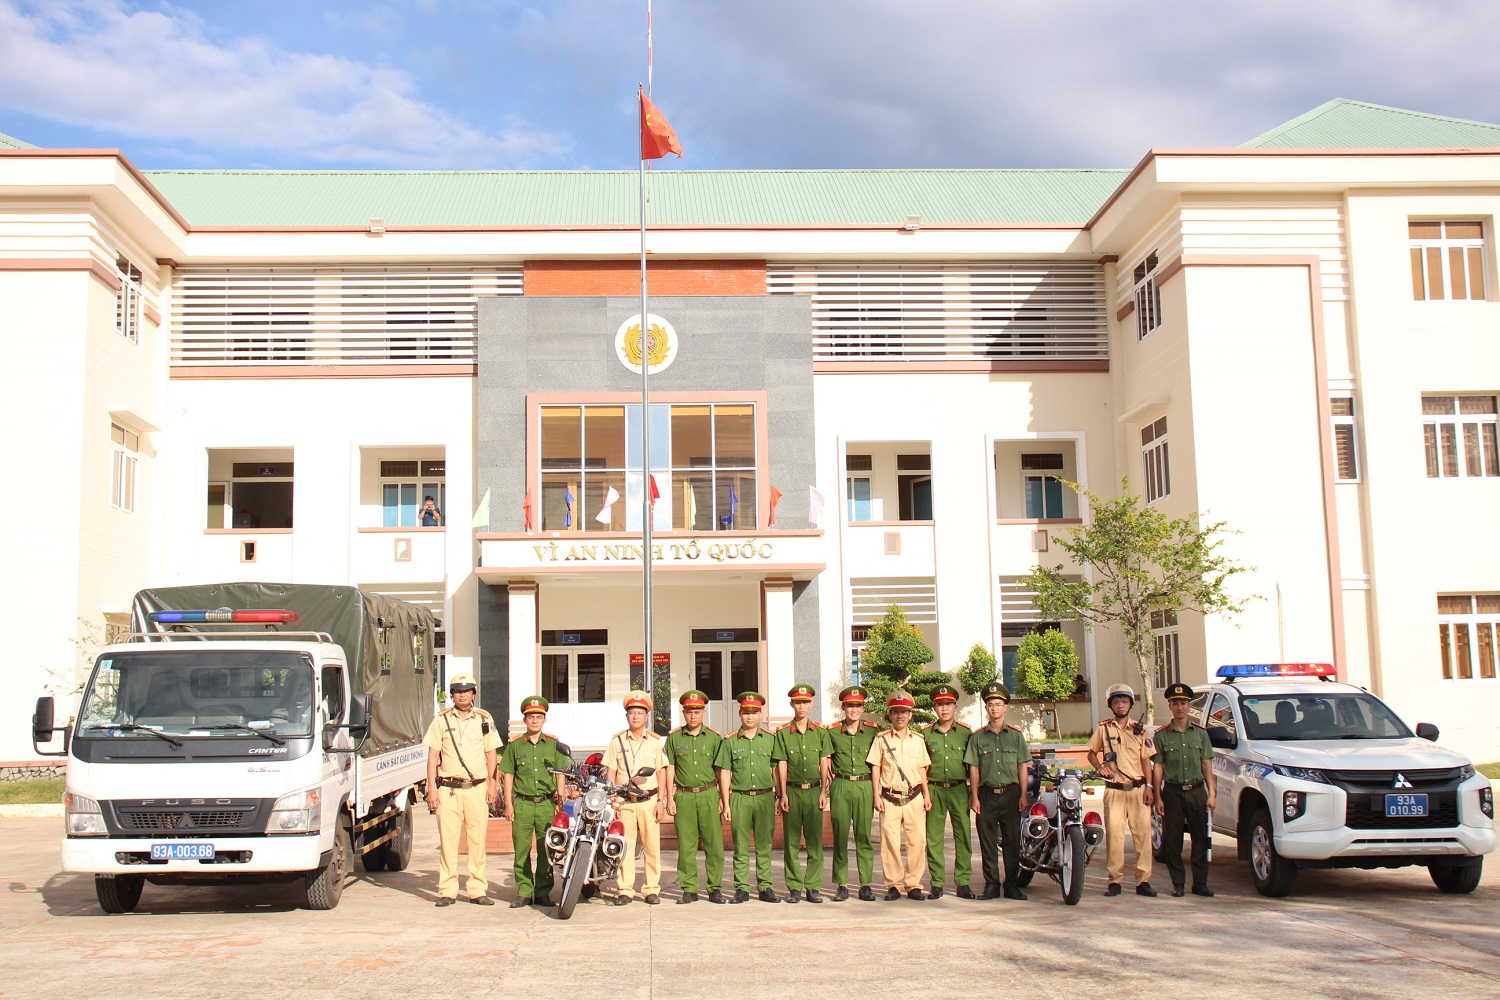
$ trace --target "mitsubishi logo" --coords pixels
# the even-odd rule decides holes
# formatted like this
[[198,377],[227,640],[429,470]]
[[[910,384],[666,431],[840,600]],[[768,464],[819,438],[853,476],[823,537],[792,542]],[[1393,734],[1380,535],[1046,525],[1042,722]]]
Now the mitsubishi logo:
[[1398,789],[1403,788],[1410,788],[1414,787],[1410,781],[1402,774],[1398,772],[1395,776],[1393,787]]

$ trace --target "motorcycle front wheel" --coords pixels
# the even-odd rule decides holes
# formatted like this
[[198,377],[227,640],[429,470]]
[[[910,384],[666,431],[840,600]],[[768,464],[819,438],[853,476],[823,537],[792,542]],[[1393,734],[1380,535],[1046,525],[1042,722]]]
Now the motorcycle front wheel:
[[558,909],[558,918],[565,920],[571,917],[581,897],[582,891],[587,880],[589,865],[585,863],[579,852],[575,850],[575,855],[570,869],[564,883]]
[[1076,905],[1081,899],[1083,888],[1086,859],[1083,833],[1081,827],[1073,826],[1064,830],[1059,847],[1060,879],[1065,905]]

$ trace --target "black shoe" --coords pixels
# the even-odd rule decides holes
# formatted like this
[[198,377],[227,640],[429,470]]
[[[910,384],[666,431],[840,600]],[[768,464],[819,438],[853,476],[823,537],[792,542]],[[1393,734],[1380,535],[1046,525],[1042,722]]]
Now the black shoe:
[[777,903],[781,901],[772,888],[761,889],[758,895],[760,901],[768,903]]
[[1001,885],[997,883],[986,882],[981,894],[979,898],[985,900],[1000,898],[1002,889]]
[[932,887],[927,894],[927,898],[932,899],[940,899],[944,894],[944,888],[940,885]]
[[1137,895],[1149,897],[1155,897],[1159,894],[1152,888],[1148,882],[1143,882],[1138,884],[1135,891]]
[[531,900],[531,905],[538,907],[551,907],[555,905],[548,895],[543,895],[535,897]]
[[[531,904],[531,898],[529,897],[521,896],[510,903],[510,908],[520,908],[525,907]],[[439,903],[439,905],[448,905],[443,903]]]
[[1177,898],[1185,896],[1185,888],[1183,884],[1179,883],[1174,883],[1171,892],[1171,896]]
[[1003,889],[1003,898],[1010,900],[1016,900],[1025,901],[1028,897],[1018,888],[1014,886],[1008,886]]
[[922,888],[913,888],[908,891],[907,895],[909,899],[919,901],[925,898]]
[[628,905],[632,900],[631,896],[617,895],[613,901],[613,905],[618,906]]
[[698,895],[696,892],[688,891],[684,891],[681,897],[678,901],[679,904],[686,904],[698,901]]
[[901,892],[898,887],[893,886],[888,888],[885,898],[888,901],[897,900],[901,898]]
[[726,901],[720,889],[712,889],[708,895],[708,901],[713,904],[724,904]]
[[1194,895],[1206,897],[1211,897],[1215,896],[1215,892],[1205,885],[1194,885],[1191,890]]
[[859,899],[863,901],[873,901],[875,898],[872,886],[864,885],[859,888]]
[[960,885],[956,891],[956,895],[960,898],[967,899],[971,899],[975,898],[972,889],[967,885]]
[[750,897],[748,891],[741,889],[735,891],[734,897],[730,901],[731,904],[740,904],[748,901]]
[[644,901],[647,905],[658,905],[660,902],[660,894],[652,893],[645,896]]
[[837,888],[833,896],[833,901],[847,901],[849,897],[848,887],[840,884]]
[[799,902],[801,898],[800,890],[790,889],[787,896],[786,902],[794,904]]
[[495,905],[495,901],[486,895],[484,896],[470,898],[470,902],[476,905],[487,906]]
[[810,889],[805,891],[805,894],[807,901],[813,903],[823,903],[823,898],[819,890]]
[[1110,883],[1104,893],[1105,896],[1116,896],[1120,895],[1122,891],[1120,883]]
[[456,898],[450,897],[439,897],[435,903],[435,907],[444,907],[453,905],[457,902]]

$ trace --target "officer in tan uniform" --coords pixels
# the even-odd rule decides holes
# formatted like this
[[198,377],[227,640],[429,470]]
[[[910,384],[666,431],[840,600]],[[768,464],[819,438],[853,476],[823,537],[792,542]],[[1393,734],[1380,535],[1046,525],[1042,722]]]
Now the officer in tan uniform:
[[1107,691],[1107,701],[1112,717],[1101,722],[1092,735],[1088,748],[1089,762],[1107,780],[1104,801],[1107,853],[1108,896],[1120,895],[1125,865],[1124,835],[1128,825],[1134,846],[1137,895],[1152,897],[1158,895],[1149,882],[1152,867],[1151,842],[1151,808],[1154,798],[1149,778],[1152,773],[1153,742],[1141,724],[1128,718],[1135,701],[1133,690],[1127,685],[1118,683]]
[[497,750],[502,743],[490,714],[474,707],[477,685],[470,674],[456,674],[449,686],[452,705],[432,719],[423,742],[430,750],[427,765],[427,806],[437,812],[440,843],[440,856],[437,906],[449,906],[456,902],[458,885],[458,843],[461,831],[467,842],[468,874],[466,893],[471,902],[482,905],[494,905],[487,893],[485,845],[489,808],[498,798],[498,786],[494,778]]
[[[640,801],[626,801],[620,806],[619,817],[625,827],[625,849],[620,868],[616,905],[626,905],[634,898],[636,847],[638,842],[644,845],[645,881],[642,892],[646,904],[657,905],[660,901],[660,825],[666,814],[665,805],[659,793],[659,779],[667,765],[663,737],[647,727],[653,704],[649,694],[635,689],[625,696],[624,706],[629,728],[611,736],[602,760],[612,783],[635,786],[648,794]],[[637,776],[642,768],[651,768],[653,773],[645,777]]]
[[[926,834],[926,814],[933,807],[926,780],[930,759],[925,738],[909,727],[916,702],[909,692],[895,690],[886,700],[891,729],[879,734],[867,755],[867,762],[872,766],[874,805],[880,815],[882,871],[887,884],[886,900],[898,900],[904,888],[911,900],[925,899],[921,885],[927,865]],[[907,854],[905,864],[900,857],[903,839]]]

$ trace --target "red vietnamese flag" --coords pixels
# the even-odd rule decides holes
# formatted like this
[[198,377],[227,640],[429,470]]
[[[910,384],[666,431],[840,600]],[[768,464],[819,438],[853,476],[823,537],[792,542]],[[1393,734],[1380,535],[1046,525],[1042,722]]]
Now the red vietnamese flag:
[[523,502],[524,530],[528,532],[533,531],[533,506],[529,489],[525,494]]
[[650,488],[650,503],[653,504],[659,499],[660,495],[654,475],[649,475]]
[[675,132],[662,114],[644,93],[640,90],[641,146],[641,160],[663,158],[669,151],[682,157],[682,149]]
[[770,506],[768,523],[768,527],[775,525],[776,513],[777,506],[783,495],[780,491],[773,486],[770,486]]

